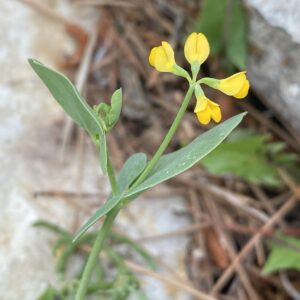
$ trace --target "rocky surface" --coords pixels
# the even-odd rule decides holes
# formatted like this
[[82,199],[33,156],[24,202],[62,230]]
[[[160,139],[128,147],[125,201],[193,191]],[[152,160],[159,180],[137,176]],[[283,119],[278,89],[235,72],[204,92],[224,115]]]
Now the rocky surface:
[[250,32],[249,38],[251,47],[248,68],[248,73],[252,86],[266,103],[286,124],[292,127],[296,132],[300,133],[300,79],[300,37],[299,33],[300,17],[300,5],[298,0],[283,1],[277,0],[246,0],[247,7],[249,8]]

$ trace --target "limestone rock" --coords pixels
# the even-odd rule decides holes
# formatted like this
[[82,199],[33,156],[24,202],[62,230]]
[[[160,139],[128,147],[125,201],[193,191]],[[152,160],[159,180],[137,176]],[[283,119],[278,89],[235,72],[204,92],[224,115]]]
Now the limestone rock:
[[246,0],[245,3],[249,9],[250,33],[249,37],[250,43],[250,52],[248,66],[248,73],[252,86],[263,100],[276,114],[280,118],[297,132],[300,133],[300,54],[300,37],[299,33],[300,15],[300,5],[298,0],[281,1],[279,0]]

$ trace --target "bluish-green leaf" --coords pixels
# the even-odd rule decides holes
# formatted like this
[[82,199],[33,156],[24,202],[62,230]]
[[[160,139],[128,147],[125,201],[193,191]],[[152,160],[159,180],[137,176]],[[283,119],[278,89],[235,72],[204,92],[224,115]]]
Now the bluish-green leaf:
[[104,216],[116,206],[122,200],[124,196],[124,192],[118,194],[114,196],[110,195],[105,203],[98,209],[96,211],[80,229],[76,235],[73,240],[73,243],[77,241],[87,230],[97,222],[100,218]]
[[143,153],[137,153],[128,158],[121,170],[118,177],[118,187],[120,191],[125,191],[141,173],[145,168],[146,167],[147,159],[146,155]]
[[95,135],[103,133],[103,129],[94,111],[93,110],[80,95],[76,88],[67,77],[60,73],[56,71],[51,69],[40,62],[33,59],[28,59],[31,66],[47,87],[55,99],[62,107],[65,111],[72,119],[76,123],[84,129],[90,133]]
[[127,193],[126,197],[132,196],[146,190],[179,174],[187,170],[199,161],[217,147],[231,132],[241,121],[246,113],[242,113],[228,120],[204,133],[189,144],[179,150],[161,157],[156,166],[149,175],[145,181],[135,188]]
[[99,104],[94,107],[94,111],[100,116],[101,120],[103,120],[104,124],[103,125],[105,130],[107,131],[114,127],[117,122],[119,119],[122,107],[122,90],[121,88],[116,90],[113,94],[111,98],[111,105],[107,105],[109,104],[103,102]]
[[144,169],[146,165],[147,159],[146,155],[143,153],[136,153],[129,158],[125,163],[119,175],[117,180],[119,192],[116,196],[110,195],[106,202],[96,211],[93,215],[81,228],[73,240],[73,242],[77,241],[84,233],[102,217],[114,208],[124,197],[126,191],[130,185],[140,174]]
[[110,128],[114,127],[118,120],[121,112],[122,106],[122,89],[120,88],[114,92],[111,98],[111,108],[108,116],[109,128]]
[[40,62],[33,59],[28,59],[31,66],[47,87],[52,95],[55,99],[72,119],[76,123],[90,134],[99,138],[101,165],[104,173],[106,173],[107,167],[107,159],[106,142],[104,130],[97,115],[94,111],[82,97],[79,93],[76,88],[68,78],[62,74],[44,65]]
[[101,133],[103,134],[99,135],[99,149],[98,149],[100,161],[101,167],[104,174],[105,176],[107,173],[107,145],[105,133]]

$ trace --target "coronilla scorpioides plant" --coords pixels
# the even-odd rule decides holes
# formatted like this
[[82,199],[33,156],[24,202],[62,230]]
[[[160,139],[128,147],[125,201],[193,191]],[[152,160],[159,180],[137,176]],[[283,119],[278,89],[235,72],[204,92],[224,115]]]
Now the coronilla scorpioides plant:
[[149,56],[149,64],[160,72],[168,72],[184,78],[188,81],[189,87],[171,126],[153,157],[149,161],[145,153],[136,153],[127,159],[118,175],[116,177],[106,139],[107,135],[117,122],[121,113],[122,103],[122,90],[118,89],[112,95],[110,104],[101,103],[92,108],[88,104],[68,78],[54,70],[33,59],[29,59],[29,63],[47,87],[54,98],[74,121],[87,132],[95,145],[99,154],[100,164],[104,175],[108,177],[111,187],[111,192],[106,201],[88,220],[81,228],[74,238],[74,243],[93,225],[101,218],[105,218],[103,223],[99,229],[97,236],[77,289],[76,300],[83,300],[99,254],[103,248],[105,240],[119,211],[145,191],[187,170],[216,148],[242,120],[244,113],[235,116],[219,125],[214,127],[192,141],[184,147],[172,153],[163,154],[173,137],[185,113],[193,95],[195,95],[196,101],[194,111],[200,123],[207,124],[212,120],[218,124],[221,120],[221,110],[219,105],[206,97],[201,86],[206,85],[238,99],[244,98],[247,94],[249,89],[249,82],[246,77],[246,72],[240,72],[221,80],[207,77],[198,79],[200,67],[209,55],[209,44],[205,36],[201,33],[191,33],[184,44],[184,54],[191,67],[191,73],[177,65],[174,52],[170,44],[164,41],[158,46],[152,49]]

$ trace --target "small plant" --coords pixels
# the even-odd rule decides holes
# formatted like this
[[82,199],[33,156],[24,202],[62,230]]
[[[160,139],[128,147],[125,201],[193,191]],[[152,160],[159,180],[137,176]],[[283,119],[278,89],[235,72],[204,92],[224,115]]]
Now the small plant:
[[287,171],[297,179],[299,176],[297,161],[297,156],[291,153],[284,153],[287,147],[285,143],[279,142],[269,141],[271,136],[262,134],[254,133],[244,130],[236,130],[226,141],[202,160],[201,163],[209,172],[217,174],[230,174],[241,178],[248,182],[255,184],[259,184],[267,187],[282,188],[282,182],[278,173],[278,167],[284,168]]
[[[87,260],[89,252],[88,250],[93,244],[96,238],[97,233],[93,231],[87,234],[75,243],[72,242],[73,236],[68,232],[55,224],[40,220],[34,223],[34,226],[44,228],[56,235],[57,239],[52,248],[52,252],[56,259],[56,271],[60,274],[61,280],[60,288],[56,289],[51,286],[47,287],[38,300],[61,300],[74,299],[78,280],[81,276],[84,268],[84,262],[72,279],[67,275],[68,267],[68,262],[75,256],[79,254],[83,262]],[[140,284],[138,279],[135,275],[126,265],[119,254],[109,245],[105,245],[103,251],[111,265],[115,268],[115,273],[113,277],[106,274],[102,261],[99,257],[95,266],[95,275],[89,284],[87,290],[87,295],[92,296],[108,296],[112,299],[126,299],[131,294],[137,296],[138,299],[147,299],[140,289]],[[156,269],[156,263],[152,258],[143,248],[133,241],[126,237],[111,231],[108,237],[111,243],[122,243],[126,245],[131,252],[141,257],[148,266],[152,269]]]
[[184,48],[184,54],[191,67],[191,74],[180,66],[176,64],[174,52],[170,44],[165,42],[151,50],[149,57],[149,62],[158,72],[168,72],[184,78],[188,81],[189,87],[175,118],[170,128],[158,149],[149,162],[144,153],[137,153],[128,158],[118,175],[116,177],[106,140],[106,136],[117,122],[121,113],[122,101],[122,93],[121,89],[116,90],[112,97],[110,105],[102,103],[92,108],[86,102],[71,82],[62,74],[49,68],[36,60],[30,58],[29,63],[48,88],[52,95],[70,117],[89,134],[99,153],[99,158],[104,175],[107,175],[111,186],[111,193],[104,205],[99,208],[82,227],[73,239],[73,243],[77,243],[84,233],[101,218],[106,217],[95,238],[94,243],[80,280],[75,299],[80,300],[85,299],[89,282],[94,271],[99,254],[106,246],[105,242],[110,233],[114,220],[121,209],[139,196],[143,192],[185,171],[197,163],[219,145],[241,121],[245,113],[240,114],[209,130],[181,149],[169,154],[163,155],[181,122],[194,93],[196,97],[196,103],[194,111],[199,121],[203,124],[207,124],[212,120],[219,124],[221,120],[221,110],[218,104],[207,98],[200,85],[205,84],[226,94],[239,99],[247,95],[249,88],[249,82],[246,77],[246,72],[239,72],[225,79],[203,78],[197,78],[201,65],[209,55],[209,44],[205,36],[201,33],[193,33],[187,38]]

